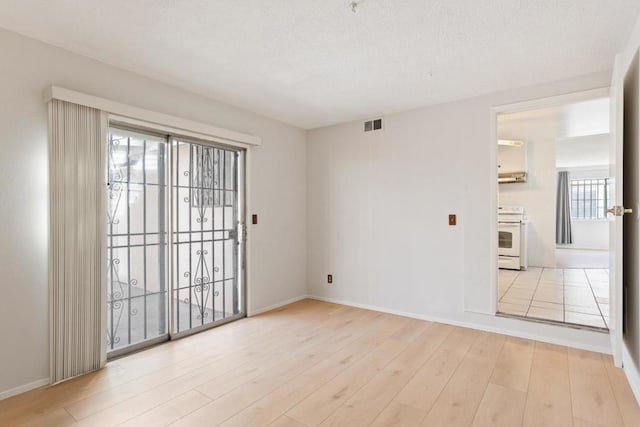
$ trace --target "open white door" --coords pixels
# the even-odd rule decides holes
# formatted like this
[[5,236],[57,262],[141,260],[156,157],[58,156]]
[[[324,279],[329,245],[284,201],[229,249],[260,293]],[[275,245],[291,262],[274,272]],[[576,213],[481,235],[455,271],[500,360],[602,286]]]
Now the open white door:
[[[622,324],[623,254],[623,225],[622,217],[610,213],[609,218],[610,259],[609,263],[610,295],[610,302],[609,325],[614,363],[618,367],[622,367]],[[623,118],[624,70],[621,70],[620,58],[616,57],[613,74],[611,90],[611,106],[610,110],[611,120],[610,160],[609,175],[611,186],[611,193],[609,197],[609,207],[622,205],[623,195]]]
[[640,364],[640,262],[640,193],[640,52],[636,51],[629,64],[621,64],[617,59],[614,74],[613,100],[615,108],[615,136],[612,140],[612,153],[611,176],[614,180],[613,198],[610,210],[610,234],[612,254],[610,264],[610,294],[611,312],[610,317],[613,355],[616,366],[622,366],[624,358],[630,357],[636,367]]

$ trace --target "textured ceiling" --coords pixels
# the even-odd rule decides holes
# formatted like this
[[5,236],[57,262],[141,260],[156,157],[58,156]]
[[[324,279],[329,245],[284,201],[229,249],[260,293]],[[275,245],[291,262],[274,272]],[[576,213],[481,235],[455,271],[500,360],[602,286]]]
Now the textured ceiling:
[[357,14],[352,13],[347,0],[0,0],[0,27],[199,93],[306,129],[398,111],[610,69],[616,52],[620,50],[640,12],[639,0],[362,0]]

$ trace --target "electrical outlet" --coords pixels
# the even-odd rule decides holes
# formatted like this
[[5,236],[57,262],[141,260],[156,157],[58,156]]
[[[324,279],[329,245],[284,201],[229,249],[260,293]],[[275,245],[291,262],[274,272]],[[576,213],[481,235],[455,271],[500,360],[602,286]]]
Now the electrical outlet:
[[450,214],[449,217],[449,225],[451,226],[455,226],[457,222],[456,215],[454,214]]
[[333,282],[333,277],[330,273],[327,277],[327,282],[328,284],[332,284]]

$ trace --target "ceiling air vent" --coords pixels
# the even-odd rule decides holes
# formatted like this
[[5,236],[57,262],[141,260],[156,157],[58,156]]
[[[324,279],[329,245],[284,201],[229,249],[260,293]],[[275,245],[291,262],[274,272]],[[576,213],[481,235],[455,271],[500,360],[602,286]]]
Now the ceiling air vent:
[[369,120],[364,122],[364,132],[378,131],[383,129],[383,125],[382,118],[378,118],[378,119]]

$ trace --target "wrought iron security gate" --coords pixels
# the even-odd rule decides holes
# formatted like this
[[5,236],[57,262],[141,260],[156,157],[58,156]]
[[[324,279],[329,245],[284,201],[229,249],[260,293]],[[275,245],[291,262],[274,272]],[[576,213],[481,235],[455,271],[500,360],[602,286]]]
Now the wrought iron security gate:
[[172,268],[173,280],[172,299],[173,331],[177,334],[200,329],[209,325],[235,319],[242,315],[239,258],[240,254],[239,235],[240,192],[239,151],[179,140],[172,140],[172,170],[173,175],[172,195],[174,202],[172,208]]
[[108,243],[107,330],[108,351],[110,358],[154,343],[244,316],[241,267],[242,245],[239,231],[242,226],[243,192],[242,151],[180,140],[164,136],[112,127],[109,132],[107,177],[108,191],[107,239]]
[[167,207],[166,138],[111,128],[108,141],[108,196],[107,235],[108,249],[107,290],[107,343],[110,352],[146,341],[161,339],[168,335],[167,322]]

